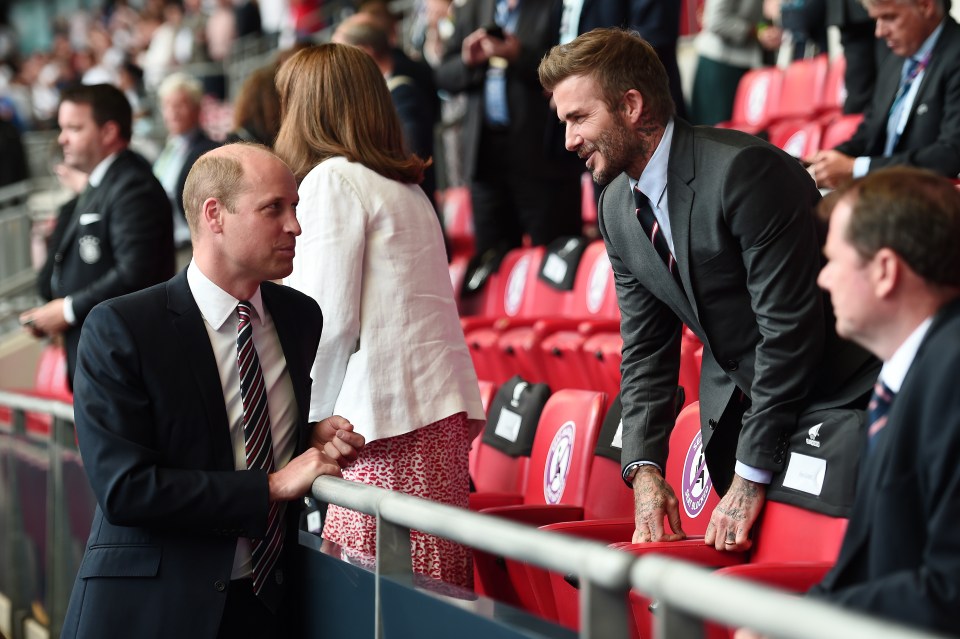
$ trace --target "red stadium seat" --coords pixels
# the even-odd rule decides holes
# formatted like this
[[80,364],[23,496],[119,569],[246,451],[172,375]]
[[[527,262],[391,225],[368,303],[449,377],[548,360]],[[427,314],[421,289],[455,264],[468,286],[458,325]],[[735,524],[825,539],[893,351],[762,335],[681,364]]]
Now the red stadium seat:
[[453,255],[464,255],[468,257],[473,253],[474,241],[474,232],[472,214],[472,204],[470,192],[468,186],[450,187],[443,192],[442,203],[442,211],[444,231],[451,244]]
[[[66,355],[64,347],[51,343],[43,347],[39,358],[34,376],[34,386],[29,389],[13,389],[17,392],[44,399],[58,400],[69,404],[73,403],[73,394],[68,385]],[[27,412],[25,428],[28,432],[40,435],[49,435],[52,424],[51,416],[47,414]],[[12,419],[12,411],[6,407],[0,407],[0,422],[10,423]]]
[[[521,504],[500,506],[484,509],[483,513],[504,517],[533,524],[540,509],[529,507],[546,505],[584,507],[589,475],[606,402],[606,395],[600,392],[577,390],[562,390],[552,395],[545,405],[538,424]],[[476,592],[510,604],[522,606],[521,595],[511,581],[503,559],[477,551],[475,558]]]
[[[616,520],[603,520],[563,523],[545,526],[544,529],[589,538],[639,552],[648,549],[654,551],[679,552],[700,559],[700,563],[717,566],[743,562],[743,556],[719,553],[703,545],[702,538],[712,512],[719,500],[714,490],[704,463],[699,420],[699,404],[694,403],[682,411],[671,434],[670,441],[671,454],[664,470],[666,479],[674,489],[681,502],[680,514],[683,528],[689,537],[688,541],[633,545],[629,543],[634,529],[633,517]],[[562,575],[551,574],[551,586],[556,601],[557,621],[563,625],[575,629],[579,626],[578,592]]]
[[756,134],[766,129],[777,114],[783,82],[783,73],[778,67],[764,67],[750,70],[741,78],[736,92],[731,120],[717,124],[718,127],[735,129],[749,133]]
[[833,149],[840,144],[850,139],[859,126],[863,119],[863,114],[852,114],[839,117],[825,127],[821,141],[821,149]]
[[807,158],[813,156],[820,148],[823,126],[819,121],[790,120],[772,124],[769,130],[770,142],[796,158]]
[[783,72],[783,82],[776,110],[771,118],[781,121],[793,119],[808,120],[816,116],[818,107],[822,104],[829,64],[827,54],[822,54],[811,58],[797,60],[790,63]]
[[[475,479],[478,475],[480,451],[482,445],[481,438],[483,433],[479,433],[472,443],[469,453],[469,471],[471,478]],[[490,406],[496,391],[496,386],[491,382],[484,380],[479,380],[479,385],[481,400],[485,414],[489,416]]]
[[583,225],[595,226],[598,221],[597,199],[595,191],[595,187],[592,175],[588,172],[584,172],[581,177],[581,213]]
[[841,114],[846,97],[845,77],[846,63],[844,56],[840,55],[830,61],[829,67],[821,100],[817,108],[817,112],[823,121],[828,122]]

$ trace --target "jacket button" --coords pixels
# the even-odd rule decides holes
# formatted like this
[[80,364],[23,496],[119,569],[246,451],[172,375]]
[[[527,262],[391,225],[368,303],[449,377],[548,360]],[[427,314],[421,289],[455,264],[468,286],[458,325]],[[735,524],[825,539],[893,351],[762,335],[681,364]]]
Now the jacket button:
[[712,419],[708,419],[708,425],[711,430],[713,430],[716,428],[717,424],[716,420]]
[[782,464],[784,461],[784,457],[783,455],[778,453],[774,458],[774,462],[777,464]]
[[726,366],[727,370],[732,371],[736,371],[738,368],[738,362],[732,359],[727,361]]
[[224,592],[226,589],[226,585],[224,581],[222,580],[217,580],[214,585],[216,590],[219,592]]

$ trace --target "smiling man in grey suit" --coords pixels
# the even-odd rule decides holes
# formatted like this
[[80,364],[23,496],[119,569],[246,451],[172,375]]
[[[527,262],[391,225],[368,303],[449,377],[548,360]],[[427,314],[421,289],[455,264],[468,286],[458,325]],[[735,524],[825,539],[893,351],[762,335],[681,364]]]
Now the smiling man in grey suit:
[[871,18],[876,19],[876,37],[885,40],[891,53],[880,66],[872,99],[865,112],[864,120],[851,138],[834,149],[822,151],[813,158],[812,172],[820,186],[834,188],[854,177],[860,177],[873,170],[891,166],[904,165],[930,169],[946,177],[956,177],[960,169],[960,27],[945,11],[943,0],[861,0]]
[[[815,285],[821,259],[813,209],[820,197],[815,185],[796,160],[757,138],[737,132],[689,125],[674,116],[665,73],[652,48],[636,34],[616,29],[597,29],[551,51],[540,66],[541,83],[553,95],[560,119],[566,123],[566,147],[579,154],[600,184],[609,183],[601,196],[599,223],[615,275],[622,322],[623,474],[635,493],[636,542],[682,539],[677,499],[662,475],[675,408],[682,323],[690,327],[704,344],[700,394],[703,439],[709,471],[723,497],[707,527],[706,543],[728,550],[749,548],[749,532],[765,500],[765,486],[785,462],[787,442],[801,411],[814,402],[823,407],[848,405],[865,395],[876,376],[875,362],[863,351],[836,338],[823,295]],[[674,533],[664,535],[664,516]]]
[[339,474],[338,462],[354,460],[364,441],[345,419],[333,416],[311,425],[307,421],[313,364],[322,328],[321,310],[310,297],[272,282],[290,274],[300,228],[296,217],[297,184],[289,168],[266,148],[231,144],[200,157],[186,179],[184,199],[195,255],[187,269],[165,283],[99,304],[88,316],[80,343],[74,410],[80,450],[98,505],[63,627],[62,637],[262,638],[296,636],[292,601],[298,590],[296,561],[298,504],[319,474]]

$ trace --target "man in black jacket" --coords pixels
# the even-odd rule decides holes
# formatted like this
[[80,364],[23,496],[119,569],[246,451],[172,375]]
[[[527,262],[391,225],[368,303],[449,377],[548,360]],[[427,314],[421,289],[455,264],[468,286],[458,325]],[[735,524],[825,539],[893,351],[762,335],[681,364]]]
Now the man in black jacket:
[[90,175],[86,189],[62,208],[48,246],[48,258],[38,277],[40,293],[48,302],[21,315],[21,323],[37,337],[62,335],[65,341],[69,379],[72,383],[81,326],[87,314],[99,302],[164,281],[174,274],[172,214],[169,200],[145,159],[128,149],[132,122],[131,108],[123,93],[111,85],[102,84],[76,87],[63,92],[58,114],[61,131],[58,141],[63,150],[65,165]]

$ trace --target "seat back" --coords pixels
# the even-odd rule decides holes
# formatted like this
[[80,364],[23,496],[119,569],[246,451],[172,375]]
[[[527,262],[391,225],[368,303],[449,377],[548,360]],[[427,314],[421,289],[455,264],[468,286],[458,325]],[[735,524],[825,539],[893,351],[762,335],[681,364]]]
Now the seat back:
[[849,114],[837,118],[825,127],[821,141],[821,149],[833,149],[838,145],[850,139],[859,126],[863,119],[863,114]]
[[835,562],[847,525],[848,519],[833,517],[779,502],[767,501],[759,522],[750,559],[751,564],[778,562]]
[[822,124],[816,120],[811,121],[792,120],[771,125],[769,132],[771,143],[796,158],[806,158],[812,156],[820,149],[822,134]]
[[597,199],[595,191],[595,185],[592,176],[588,171],[581,175],[581,217],[584,225],[596,225],[598,220]]
[[699,401],[688,406],[680,412],[671,435],[669,445],[670,452],[664,472],[666,480],[673,488],[680,503],[680,515],[683,528],[688,536],[697,536],[705,534],[706,528],[714,509],[719,502],[717,491],[713,489],[709,473],[706,466],[700,428],[700,414]]
[[587,247],[581,259],[574,282],[573,294],[569,298],[569,304],[564,314],[568,317],[579,319],[619,319],[619,308],[617,302],[613,274],[604,244],[601,240],[596,240]]
[[792,61],[783,72],[783,81],[774,117],[778,119],[803,119],[813,117],[822,99],[829,67],[829,62],[826,54],[822,54],[815,57]]
[[830,62],[820,103],[817,110],[822,113],[835,112],[841,112],[845,102],[847,94],[845,83],[846,62],[844,55],[838,55]]
[[728,125],[732,128],[741,128],[762,129],[768,124],[778,109],[783,80],[782,71],[776,67],[763,67],[749,71],[740,79],[735,96],[732,118]]
[[634,509],[633,490],[622,480],[621,463],[622,439],[622,407],[618,395],[611,403],[603,422],[595,449],[594,457],[587,482],[583,520],[593,520],[619,518],[632,516]]
[[544,407],[539,420],[531,454],[523,503],[528,504],[560,504],[582,506],[586,496],[587,478],[590,472],[602,418],[606,407],[606,394],[598,391],[563,389],[551,395]]

